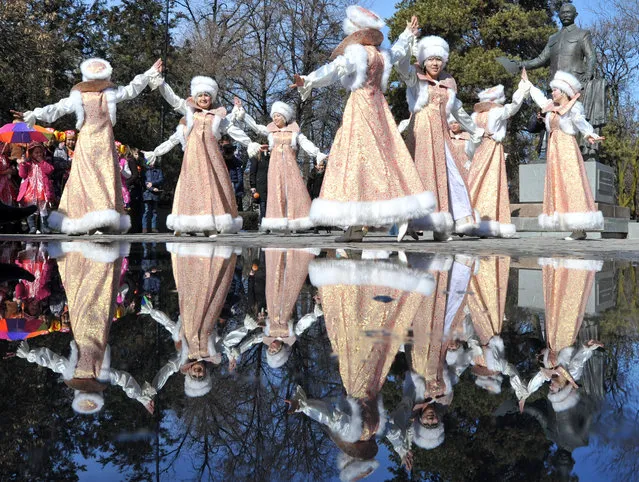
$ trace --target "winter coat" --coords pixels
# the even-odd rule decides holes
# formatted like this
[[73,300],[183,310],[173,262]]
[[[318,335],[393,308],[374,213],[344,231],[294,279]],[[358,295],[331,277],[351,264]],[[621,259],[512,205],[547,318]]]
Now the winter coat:
[[[152,191],[153,188],[161,188],[164,181],[164,177],[161,168],[157,167],[150,167],[145,170],[144,175],[144,184],[143,201],[159,201],[160,197],[160,193]],[[152,188],[150,189],[146,186],[147,182],[152,184]]]
[[265,153],[262,154],[260,159],[255,158],[251,160],[250,173],[250,187],[255,189],[260,196],[260,200],[266,201],[268,189],[268,173],[270,157]]

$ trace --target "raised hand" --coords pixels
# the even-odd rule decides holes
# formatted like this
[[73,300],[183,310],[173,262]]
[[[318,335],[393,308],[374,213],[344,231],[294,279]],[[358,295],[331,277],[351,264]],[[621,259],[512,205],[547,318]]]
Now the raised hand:
[[15,120],[23,121],[24,114],[22,112],[14,110],[10,110],[10,112],[13,116]]
[[163,72],[164,68],[163,62],[161,58],[160,58],[153,64],[153,68],[157,70],[159,73]]
[[524,82],[528,82],[529,81],[526,69],[527,68],[523,67],[521,73],[521,77]]
[[410,21],[407,21],[407,29],[416,37],[419,32],[419,25],[417,16],[412,16]]
[[233,101],[234,106],[239,108],[242,107],[242,103],[241,99],[237,96],[234,96]]
[[294,88],[292,89],[303,87],[305,84],[304,80],[299,74],[295,74],[293,80],[293,84],[290,85],[290,88]]

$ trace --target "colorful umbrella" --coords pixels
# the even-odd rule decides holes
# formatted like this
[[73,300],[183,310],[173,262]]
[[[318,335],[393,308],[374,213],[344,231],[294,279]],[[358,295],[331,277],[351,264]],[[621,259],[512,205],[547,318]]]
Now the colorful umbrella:
[[48,140],[53,140],[56,136],[56,131],[52,128],[48,128],[37,125],[32,126],[36,131],[41,133],[45,136],[46,136]]
[[45,322],[36,318],[2,318],[0,321],[0,339],[11,340],[9,341],[22,340],[49,333]]
[[25,122],[15,122],[13,123],[7,124],[0,128],[0,141],[8,143],[22,143],[27,144],[31,142],[48,142],[47,137],[43,134],[30,127]]

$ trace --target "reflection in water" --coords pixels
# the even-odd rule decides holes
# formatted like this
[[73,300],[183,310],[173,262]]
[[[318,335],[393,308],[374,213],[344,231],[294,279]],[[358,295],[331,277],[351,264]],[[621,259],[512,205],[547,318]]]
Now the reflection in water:
[[[634,458],[619,450],[636,444],[636,427],[628,418],[639,399],[631,374],[636,362],[636,312],[629,309],[599,313],[591,294],[609,292],[598,288],[600,269],[626,283],[619,287],[636,298],[636,285],[629,287],[631,265],[614,272],[616,264],[570,259],[511,259],[505,256],[477,257],[367,251],[237,248],[197,243],[135,246],[75,243],[2,245],[2,262],[21,267],[33,274],[33,281],[13,279],[0,285],[0,308],[6,341],[1,341],[0,383],[14,390],[0,400],[0,436],[13,446],[0,454],[0,479],[74,479],[83,463],[89,472],[118,469],[119,478],[174,480],[278,480],[339,479],[404,480],[410,470],[414,479],[463,480],[567,480],[598,473],[601,481],[615,472],[630,474]],[[538,292],[543,310],[532,309]],[[19,455],[13,455],[14,440],[20,440]],[[607,429],[613,419],[617,438]],[[625,459],[625,469],[612,463]],[[4,279],[20,275],[8,270]],[[518,270],[536,276],[518,277]],[[595,458],[607,472],[592,465]]]

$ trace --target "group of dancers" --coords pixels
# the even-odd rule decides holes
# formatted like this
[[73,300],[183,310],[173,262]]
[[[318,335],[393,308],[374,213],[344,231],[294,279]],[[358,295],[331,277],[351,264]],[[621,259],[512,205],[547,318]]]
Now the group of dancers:
[[[226,134],[245,147],[252,158],[270,150],[268,179],[269,195],[261,229],[286,232],[320,226],[340,226],[348,229],[337,241],[361,241],[370,226],[399,225],[398,242],[408,234],[419,240],[418,231],[433,230],[435,241],[451,240],[451,234],[512,237],[516,232],[511,220],[503,141],[509,118],[516,114],[529,95],[544,113],[548,132],[547,170],[540,226],[546,230],[573,231],[569,239],[584,239],[588,230],[603,230],[603,215],[596,209],[575,135],[580,132],[591,144],[603,140],[585,119],[583,105],[578,101],[582,85],[569,73],[558,71],[551,82],[552,100],[530,83],[524,70],[511,103],[507,104],[501,84],[481,91],[472,116],[468,115],[456,95],[456,82],[445,70],[450,48],[443,38],[430,35],[417,40],[418,22],[414,16],[389,51],[382,50],[384,20],[361,6],[349,6],[342,26],[347,36],[332,53],[330,63],[305,76],[295,75],[293,86],[306,101],[314,90],[339,82],[351,92],[328,157],[300,132],[292,107],[280,101],[272,104],[270,125],[258,125],[237,102],[230,114],[216,103],[219,85],[210,77],[197,76],[192,79],[189,98],[180,98],[162,77],[161,60],[124,88],[110,82],[112,68],[107,61],[93,57],[81,65],[83,81],[72,88],[71,95],[55,104],[16,115],[32,125],[37,120],[52,122],[68,112],[76,115],[79,134],[72,169],[57,212],[50,214],[49,226],[64,233],[124,232],[131,226],[122,199],[113,131],[118,103],[135,97],[148,85],[157,88],[166,101],[184,116],[172,136],[153,151],[152,156],[161,156],[180,143],[185,151],[167,227],[177,235],[201,233],[212,237],[220,233],[237,233],[242,228],[232,184],[216,139]],[[411,114],[404,141],[383,95],[393,66],[407,86],[407,100]],[[327,167],[320,196],[311,202],[296,161],[298,147]],[[456,120],[468,134],[464,153],[453,145],[448,120]],[[253,141],[243,127],[268,140],[268,145]]]

